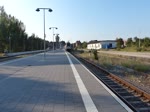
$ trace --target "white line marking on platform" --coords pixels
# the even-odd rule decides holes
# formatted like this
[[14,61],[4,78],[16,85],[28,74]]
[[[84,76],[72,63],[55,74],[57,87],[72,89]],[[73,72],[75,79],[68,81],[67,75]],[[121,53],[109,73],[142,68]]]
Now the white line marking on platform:
[[69,61],[71,67],[75,78],[79,89],[80,93],[82,97],[82,99],[83,101],[87,112],[98,112],[97,108],[96,107],[89,94],[81,78],[80,77],[80,76],[77,71],[75,67],[67,53],[65,52]]
[[134,111],[130,109],[121,99],[117,96],[105,85],[90,71],[76,58],[72,55],[74,58],[75,59],[89,72],[103,87],[113,96],[116,100],[117,101],[129,112],[133,112]]

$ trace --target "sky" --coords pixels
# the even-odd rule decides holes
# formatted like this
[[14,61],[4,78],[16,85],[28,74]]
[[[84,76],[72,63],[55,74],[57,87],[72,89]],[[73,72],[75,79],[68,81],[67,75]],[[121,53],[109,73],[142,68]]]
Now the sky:
[[26,28],[26,32],[29,36],[33,33],[41,38],[44,38],[44,29],[43,14],[43,10],[40,10],[40,12],[35,12],[36,8],[50,8],[54,11],[49,12],[45,9],[45,28],[46,40],[53,41],[53,34],[52,30],[49,30],[49,27],[58,27],[58,30],[54,30],[54,32],[59,34],[61,40],[68,41],[72,43],[78,40],[82,41],[99,40],[115,40],[118,36],[126,40],[127,38],[132,37],[139,36],[137,37],[143,38],[147,36],[150,37],[150,0],[0,0],[0,6],[4,6],[6,13],[10,14],[23,22]]

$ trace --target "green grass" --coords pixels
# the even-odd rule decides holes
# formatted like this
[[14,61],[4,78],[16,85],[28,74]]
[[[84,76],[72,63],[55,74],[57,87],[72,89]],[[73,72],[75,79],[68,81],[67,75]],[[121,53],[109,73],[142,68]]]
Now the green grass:
[[[131,47],[126,47],[122,49],[119,49],[119,51],[133,52],[150,52],[150,47],[146,47],[148,48],[144,47],[139,48],[135,46]],[[117,49],[116,48],[116,50],[117,50]]]
[[134,69],[141,72],[146,72],[150,71],[150,66],[148,65],[141,65],[137,64],[139,65],[134,65],[133,69]]
[[150,65],[149,64],[145,64],[140,61],[136,61],[128,60],[126,61],[121,63],[122,66],[129,68],[131,68],[140,72],[146,72],[150,71]]
[[101,65],[105,66],[107,68],[111,67],[112,65],[117,66],[117,65],[122,66],[133,69],[140,72],[150,72],[150,64],[144,63],[143,61],[137,60],[132,59],[127,57],[122,58],[115,56],[103,54],[99,53],[98,56],[98,61],[96,60],[94,60],[92,52],[91,54],[89,53],[85,53],[85,52],[79,55],[84,58],[89,59],[100,64]]
[[137,48],[135,47],[126,47],[122,49],[120,49],[120,51],[124,51],[133,52],[137,52]]

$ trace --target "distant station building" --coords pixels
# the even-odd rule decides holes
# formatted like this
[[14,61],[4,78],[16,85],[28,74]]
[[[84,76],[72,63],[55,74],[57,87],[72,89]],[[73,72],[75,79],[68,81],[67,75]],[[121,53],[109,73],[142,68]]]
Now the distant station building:
[[111,49],[116,48],[116,44],[117,44],[116,40],[103,40],[101,41],[93,40],[89,42],[87,46],[87,49],[97,49],[95,50],[104,49]]
[[75,47],[81,47],[81,43],[79,40],[77,42],[76,40]]

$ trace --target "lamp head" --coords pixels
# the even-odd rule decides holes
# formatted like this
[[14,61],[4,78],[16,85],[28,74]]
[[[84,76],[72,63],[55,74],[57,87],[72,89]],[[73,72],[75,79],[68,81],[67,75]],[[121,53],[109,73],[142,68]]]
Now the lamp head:
[[52,9],[47,10],[50,12],[52,12]]
[[35,10],[38,12],[41,10],[38,8]]

